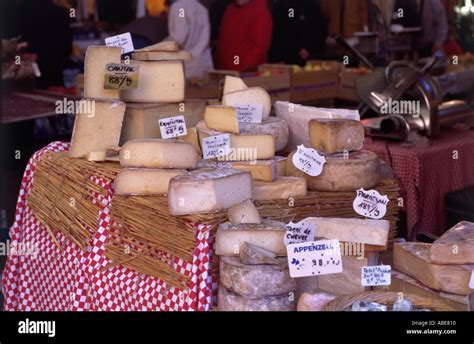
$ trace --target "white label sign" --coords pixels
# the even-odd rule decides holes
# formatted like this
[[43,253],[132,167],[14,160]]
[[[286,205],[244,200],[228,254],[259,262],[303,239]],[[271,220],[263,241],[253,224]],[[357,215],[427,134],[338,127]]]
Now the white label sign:
[[325,157],[319,154],[316,150],[311,148],[307,148],[303,145],[299,145],[296,152],[293,156],[292,161],[296,168],[311,176],[315,177],[321,174],[326,161]]
[[122,48],[122,54],[126,54],[127,53],[135,50],[133,44],[132,38],[130,32],[110,37],[105,39],[105,43],[107,46],[111,46],[118,47]]
[[184,115],[172,117],[161,119],[159,121],[159,125],[162,139],[174,138],[187,135],[187,130]]
[[380,265],[378,266],[366,266],[362,267],[361,272],[361,282],[362,286],[387,286],[391,284],[391,265]]
[[336,239],[331,240],[321,240],[287,245],[287,251],[290,276],[293,278],[313,276],[340,273],[343,271],[340,248],[340,242]]
[[230,150],[230,134],[224,134],[220,135],[212,136],[202,139],[203,147],[203,159],[209,159],[216,158],[228,155]]
[[369,190],[367,191],[362,188],[356,191],[356,196],[353,202],[353,208],[356,213],[360,215],[374,219],[380,219],[384,217],[386,213],[387,207],[389,200],[387,196],[385,195],[382,196],[378,191],[374,190]]
[[263,114],[263,105],[261,104],[240,104],[235,107],[236,109],[238,122],[249,123],[260,123],[262,122]]
[[305,220],[303,220],[297,223],[289,222],[286,226],[286,231],[284,241],[285,246],[292,244],[310,241],[314,240],[315,230],[316,232],[316,227],[314,223],[311,223]]
[[471,274],[471,276],[469,286],[470,289],[474,289],[474,269]]

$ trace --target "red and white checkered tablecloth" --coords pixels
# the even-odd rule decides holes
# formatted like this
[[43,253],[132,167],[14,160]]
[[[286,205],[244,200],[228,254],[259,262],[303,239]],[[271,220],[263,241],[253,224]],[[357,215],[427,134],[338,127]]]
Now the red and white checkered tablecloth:
[[390,142],[366,139],[365,148],[374,151],[385,161],[391,163],[396,176],[400,178],[402,187],[406,193],[405,205],[407,212],[408,232],[410,239],[414,239],[416,233],[423,231],[440,235],[445,231],[446,217],[444,199],[446,193],[462,189],[474,184],[474,131],[459,129],[444,130],[440,136],[429,141],[429,148],[418,148],[402,143]]
[[[12,311],[191,311],[205,311],[210,309],[217,287],[217,277],[211,275],[212,233],[206,225],[196,224],[196,244],[192,263],[176,259],[177,271],[190,277],[190,289],[167,288],[166,283],[156,278],[142,274],[121,266],[113,266],[105,254],[104,245],[106,241],[110,219],[110,204],[113,192],[111,185],[98,178],[93,179],[97,184],[109,191],[108,196],[97,200],[102,205],[99,214],[99,225],[96,229],[86,252],[59,232],[54,231],[60,247],[55,244],[45,228],[35,216],[26,203],[34,176],[36,164],[46,151],[60,152],[68,149],[69,143],[54,142],[34,154],[27,166],[22,182],[16,210],[15,221],[10,230],[10,247],[16,248],[18,252],[10,251],[4,272],[2,289],[5,299],[4,309]],[[34,250],[26,251],[24,247],[34,247]]]

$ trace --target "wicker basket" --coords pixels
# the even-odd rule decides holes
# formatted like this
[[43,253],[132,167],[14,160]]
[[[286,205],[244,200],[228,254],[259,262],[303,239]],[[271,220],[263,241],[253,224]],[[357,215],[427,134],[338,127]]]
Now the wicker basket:
[[429,309],[433,311],[455,311],[455,309],[443,302],[438,300],[422,297],[412,294],[393,292],[385,292],[372,291],[368,292],[365,292],[340,296],[328,303],[325,307],[324,311],[343,311],[351,307],[353,303],[360,300],[368,302],[375,302],[390,306],[391,306],[402,296],[412,302],[415,307],[418,308]]

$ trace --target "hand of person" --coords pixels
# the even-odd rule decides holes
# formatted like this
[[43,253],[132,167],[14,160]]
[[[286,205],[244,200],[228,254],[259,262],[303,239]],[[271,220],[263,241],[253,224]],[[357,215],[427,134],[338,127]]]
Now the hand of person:
[[304,48],[302,48],[299,52],[298,54],[301,59],[306,60],[310,57],[310,54],[308,50]]

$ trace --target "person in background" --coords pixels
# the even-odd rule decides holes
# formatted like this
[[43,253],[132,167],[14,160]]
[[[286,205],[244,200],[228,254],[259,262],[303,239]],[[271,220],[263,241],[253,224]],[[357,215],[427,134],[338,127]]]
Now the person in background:
[[267,0],[234,0],[236,1],[228,5],[224,13],[221,23],[216,52],[216,63],[218,68],[226,70],[246,71],[255,70],[259,65],[267,62],[268,54],[271,43],[273,24],[272,18],[268,6]]
[[296,64],[304,66],[309,59],[321,59],[324,55],[326,46],[327,28],[327,22],[326,18],[323,14],[318,0],[282,0],[275,3],[273,13],[274,27],[272,43],[270,51],[270,62],[283,62],[289,64]]
[[349,38],[353,36],[355,32],[363,31],[368,22],[368,0],[321,0],[321,7],[329,21],[329,34],[337,33],[344,38]]
[[204,78],[206,72],[213,69],[213,65],[210,44],[210,23],[207,9],[197,0],[176,0],[172,2],[169,10],[168,23],[169,36],[166,40],[175,40],[183,50],[188,51],[192,53],[192,59],[185,62],[186,77],[189,79],[200,79]]

